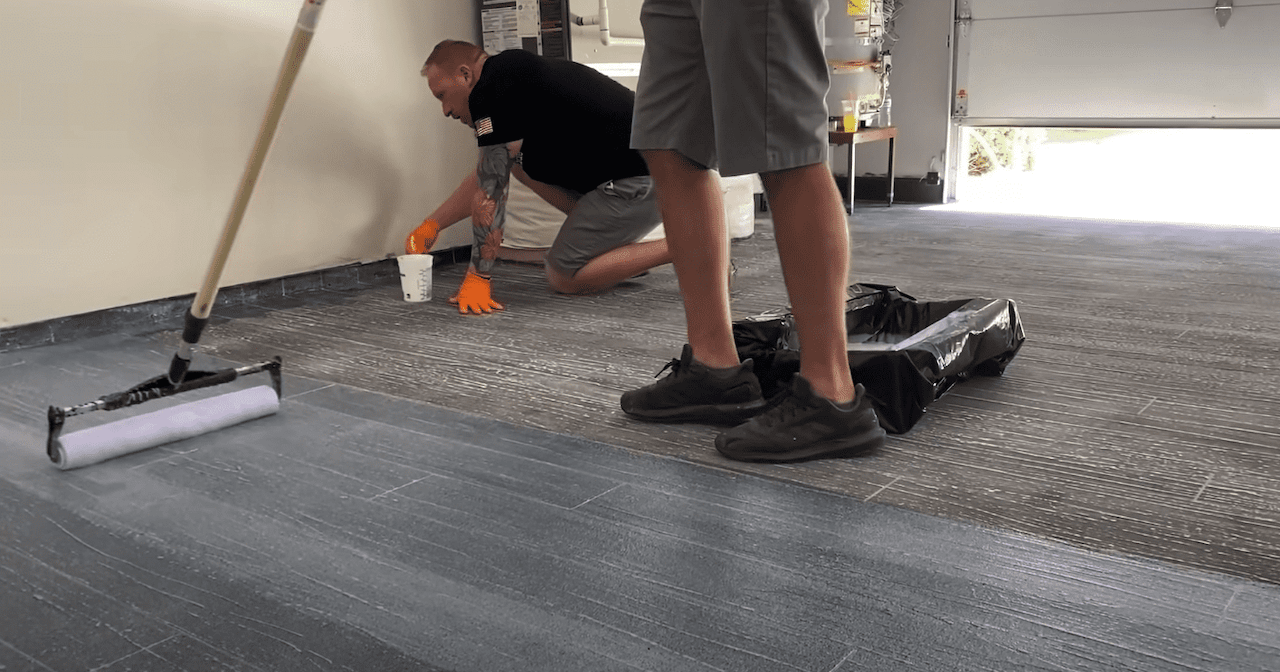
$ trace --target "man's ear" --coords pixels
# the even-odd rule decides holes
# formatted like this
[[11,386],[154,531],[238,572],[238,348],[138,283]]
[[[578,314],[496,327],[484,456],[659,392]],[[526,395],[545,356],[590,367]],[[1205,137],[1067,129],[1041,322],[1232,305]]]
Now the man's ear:
[[471,66],[464,64],[459,67],[458,74],[462,79],[465,84],[470,85],[474,83],[474,78],[475,72]]

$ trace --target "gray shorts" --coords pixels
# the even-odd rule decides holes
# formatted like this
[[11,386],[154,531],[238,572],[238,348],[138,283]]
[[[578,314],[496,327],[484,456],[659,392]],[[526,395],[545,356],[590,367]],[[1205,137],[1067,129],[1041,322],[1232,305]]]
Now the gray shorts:
[[651,178],[647,175],[606,182],[578,200],[547,253],[546,264],[561,273],[571,277],[591,260],[606,252],[640,240],[661,223],[661,216]]
[[828,0],[645,0],[640,14],[646,44],[638,83],[631,146],[637,149],[671,149],[704,166],[717,167],[724,176],[782,170],[826,161],[828,146],[828,117],[826,101],[830,78],[823,48]]

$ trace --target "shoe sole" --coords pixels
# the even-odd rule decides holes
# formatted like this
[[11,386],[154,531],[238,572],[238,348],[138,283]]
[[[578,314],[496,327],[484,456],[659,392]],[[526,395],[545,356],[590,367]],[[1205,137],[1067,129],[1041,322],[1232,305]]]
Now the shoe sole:
[[725,405],[711,405],[640,411],[623,409],[630,417],[651,422],[693,422],[715,424],[735,424],[743,422],[760,413],[768,407],[768,401],[762,400],[745,404]]
[[852,443],[844,439],[825,441],[812,444],[791,451],[762,451],[740,452],[730,451],[721,445],[721,440],[717,436],[716,449],[726,457],[737,461],[782,463],[803,461],[824,458],[846,458],[859,456],[882,447],[886,441],[887,435],[881,427],[879,431]]

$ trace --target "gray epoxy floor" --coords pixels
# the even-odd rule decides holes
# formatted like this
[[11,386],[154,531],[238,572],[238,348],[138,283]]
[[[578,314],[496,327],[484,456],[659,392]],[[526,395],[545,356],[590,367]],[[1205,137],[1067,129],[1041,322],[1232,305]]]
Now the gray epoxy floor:
[[[508,310],[481,318],[460,316],[445,300],[460,284],[465,263],[436,267],[436,301],[406,304],[394,276],[351,287],[226,308],[204,334],[202,350],[238,362],[282,354],[288,370],[298,375],[632,450],[789,482],[938,516],[1016,531],[1103,552],[1149,557],[1250,579],[1280,583],[1280,333],[1280,231],[960,213],[912,206],[860,206],[851,220],[854,281],[896,285],[922,300],[999,296],[1015,300],[1029,339],[1001,378],[974,378],[950,389],[909,433],[891,436],[882,450],[854,459],[775,465],[730,462],[714,451],[715,426],[643,424],[619,411],[619,394],[649,382],[685,341],[678,285],[669,266],[600,295],[569,297],[548,291],[542,268],[502,264],[493,290]],[[787,305],[770,220],[760,217],[753,237],[730,246],[739,271],[733,295],[734,316],[748,316]]]
[[0,642],[0,669],[11,670],[695,670],[1175,670],[1274,671],[1280,658],[1280,587],[1143,559],[1095,553],[1045,540],[943,519],[803,486],[538,429],[286,373],[286,399],[279,415],[76,471],[58,472],[43,454],[45,405],[85,400],[155,375],[172,351],[162,337],[115,336],[0,355]]

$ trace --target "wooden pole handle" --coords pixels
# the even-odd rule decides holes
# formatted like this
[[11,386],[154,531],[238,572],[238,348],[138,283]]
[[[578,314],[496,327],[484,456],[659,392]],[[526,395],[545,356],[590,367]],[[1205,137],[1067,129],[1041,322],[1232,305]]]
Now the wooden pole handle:
[[252,151],[236,192],[232,205],[206,275],[192,305],[191,315],[202,320],[209,317],[230,250],[239,229],[253,191],[270,149],[287,100],[313,36],[324,0],[305,0],[293,32]]

